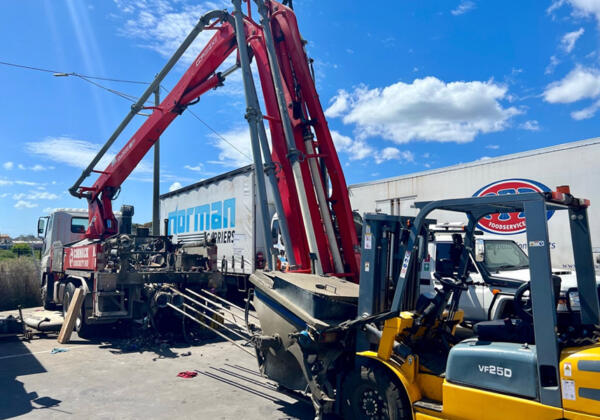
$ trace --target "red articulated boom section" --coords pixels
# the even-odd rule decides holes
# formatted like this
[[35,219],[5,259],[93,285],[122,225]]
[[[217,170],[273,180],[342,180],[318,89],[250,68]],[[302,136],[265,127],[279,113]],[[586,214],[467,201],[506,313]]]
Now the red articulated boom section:
[[[319,166],[324,166],[330,183],[331,192],[328,198],[337,232],[339,244],[332,244],[340,248],[344,262],[346,276],[358,281],[360,262],[357,237],[344,174],[337,154],[310,70],[307,56],[304,49],[304,42],[301,37],[294,12],[289,8],[276,2],[265,2],[269,9],[271,26],[286,91],[286,100],[294,131],[296,146],[304,155],[304,160],[301,165],[305,187],[309,195],[309,204],[324,272],[338,275],[345,274],[334,271],[331,253],[317,206],[313,182],[309,173],[308,159],[316,159]],[[285,171],[285,165],[288,161],[273,147],[274,160],[281,162],[284,167],[284,175],[289,179],[289,170]],[[307,153],[305,145],[305,135],[312,137],[312,130],[315,135],[312,143],[314,150],[313,154]],[[323,183],[324,190],[329,192],[329,185],[321,178],[322,171],[318,170],[319,182]],[[291,226],[297,219],[287,219]],[[297,195],[293,195],[292,201],[297,201]],[[295,208],[292,213],[298,214]]]
[[[271,29],[275,39],[275,46],[287,109],[292,126],[295,146],[298,151],[303,184],[317,247],[318,257],[324,273],[358,281],[360,256],[356,232],[345,179],[310,71],[308,60],[293,10],[275,1],[266,1]],[[78,187],[79,196],[87,196],[89,203],[89,226],[85,236],[90,239],[104,239],[117,233],[117,223],[112,210],[111,201],[121,185],[139,163],[170,123],[204,93],[223,84],[224,78],[215,70],[237,49],[235,29],[232,16],[227,14],[229,19],[220,19],[207,28],[217,31],[177,84],[101,174],[92,187]],[[311,272],[311,258],[308,239],[301,214],[301,203],[293,175],[283,126],[262,27],[245,15],[244,20],[246,40],[256,62],[266,109],[266,116],[271,134],[272,160],[280,168],[277,187],[282,199],[286,221],[288,225],[296,264],[292,271]],[[324,217],[330,218],[329,225],[334,227],[334,235],[327,233]],[[320,202],[316,182],[325,193],[325,203]]]
[[103,238],[117,233],[117,224],[112,211],[111,202],[113,195],[124,181],[131,173],[165,130],[175,118],[183,112],[185,108],[207,91],[216,87],[222,83],[221,77],[215,71],[231,53],[236,48],[234,27],[226,22],[217,28],[215,34],[177,84],[154,111],[101,174],[92,187],[83,189],[91,192],[89,213],[90,221],[85,237],[92,238]]

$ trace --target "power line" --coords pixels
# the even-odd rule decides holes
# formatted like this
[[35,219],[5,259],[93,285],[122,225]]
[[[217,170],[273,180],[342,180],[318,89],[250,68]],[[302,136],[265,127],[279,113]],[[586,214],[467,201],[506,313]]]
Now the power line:
[[[0,65],[4,65],[19,68],[61,75],[78,77],[80,79],[129,101],[135,103],[139,98],[114,89],[109,88],[93,81],[89,79],[126,83],[150,85],[150,83],[146,82],[111,78],[85,75],[74,72],[63,72],[55,70],[18,64],[0,61]],[[217,136],[242,155],[250,160],[253,159],[234,145],[191,110],[188,109],[189,113],[204,125]],[[160,85],[161,89],[168,93],[170,92]]]
[[103,77],[86,75],[74,72],[64,72],[55,70],[36,67],[0,61],[0,64],[13,67],[26,69],[43,72],[63,75],[72,76],[83,77],[83,78],[100,80],[118,82],[122,83],[141,84],[148,85],[151,83],[147,82],[130,80],[109,78]]
[[224,137],[211,127],[196,114],[192,111],[188,109],[188,112],[197,119],[216,135],[222,140],[232,147],[234,149],[245,157],[252,161],[252,157],[249,156],[234,145],[230,142]]
[[[248,156],[245,152],[242,151],[229,141],[223,136],[214,129],[207,123],[202,119],[188,107],[187,110],[189,113],[204,125],[217,136],[222,140],[229,145],[235,150],[245,157],[252,161],[252,157]],[[166,92],[168,93],[169,91],[161,85],[160,88]]]

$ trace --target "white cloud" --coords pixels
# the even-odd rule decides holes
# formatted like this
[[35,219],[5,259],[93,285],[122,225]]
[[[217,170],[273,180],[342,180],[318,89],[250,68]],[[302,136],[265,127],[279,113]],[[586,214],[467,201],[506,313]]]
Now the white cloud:
[[577,40],[582,36],[584,32],[584,28],[580,28],[579,30],[567,33],[562,37],[561,42],[561,46],[566,53],[570,53],[573,49]]
[[10,161],[8,161],[3,164],[3,168],[7,170],[12,170],[14,166],[14,163]]
[[202,163],[198,163],[196,166],[186,165],[185,164],[184,168],[195,172],[204,172],[204,166]]
[[0,179],[0,186],[24,185],[29,186],[35,186],[42,185],[36,182],[19,180]]
[[536,120],[529,120],[519,125],[519,128],[530,131],[539,131],[540,129],[539,122]]
[[13,194],[12,198],[15,200],[20,200],[24,199],[31,200],[54,200],[59,198],[59,195],[45,191],[31,191],[28,193],[19,193]]
[[346,91],[342,90],[338,90],[337,95],[330,100],[331,104],[325,111],[325,117],[333,118],[341,116],[344,112],[348,110],[349,106],[350,95]]
[[24,200],[20,200],[16,203],[14,204],[14,208],[18,209],[27,208],[34,208],[38,206],[38,204],[29,202]]
[[2,193],[1,195],[0,193],[0,198],[5,198],[10,194],[8,193]]
[[409,162],[414,161],[414,154],[409,151],[401,151],[394,147],[387,147],[375,154],[374,158],[376,163],[379,164],[385,161],[394,160],[403,160]]
[[[504,107],[500,100],[507,99],[507,88],[492,81],[482,82],[478,81],[446,83],[432,76],[422,79],[415,79],[411,84],[399,82],[383,88],[370,89],[365,86],[356,87],[353,92],[339,91],[333,101],[334,115],[343,115],[343,122],[347,124],[355,124],[358,139],[377,136],[392,140],[397,143],[404,143],[415,140],[450,142],[468,142],[473,140],[477,134],[501,131],[508,127],[510,118],[522,112],[514,107]],[[345,106],[336,106],[340,97],[346,102]]]
[[333,141],[337,151],[347,153],[349,156],[349,160],[361,160],[373,154],[375,150],[363,140],[355,140],[336,131],[332,129],[331,133]]
[[347,153],[349,161],[362,160],[369,157],[373,157],[376,163],[379,164],[385,161],[395,160],[414,161],[414,154],[409,151],[401,151],[394,147],[386,147],[379,151],[365,142],[364,140],[356,140],[342,134],[332,129],[331,133],[334,144],[338,153]]
[[17,167],[18,165],[18,169],[23,170],[27,169],[26,168],[23,164],[18,164]]
[[560,60],[554,55],[550,57],[550,62],[546,68],[545,70],[545,74],[549,74],[553,73],[556,67],[560,62]]
[[492,145],[487,145],[486,148],[492,150],[497,150],[501,147],[499,145],[491,144]]
[[182,184],[179,182],[175,182],[171,184],[169,188],[169,192],[171,192],[179,189],[182,188]]
[[451,11],[451,14],[457,16],[457,15],[461,15],[475,8],[475,4],[473,1],[463,0],[458,6],[457,8]]
[[[37,155],[51,160],[55,162],[65,164],[72,167],[83,169],[90,163],[100,149],[101,145],[82,140],[72,138],[64,136],[58,137],[48,137],[41,141],[26,143],[26,150],[31,154]],[[96,169],[104,170],[115,157],[115,153],[107,152],[96,166]],[[138,165],[133,173],[152,173],[151,166],[142,161]],[[36,165],[31,170],[42,170],[41,165]],[[47,169],[52,169],[52,166]]]
[[578,120],[588,119],[594,116],[596,112],[600,109],[600,101],[596,101],[591,105],[587,107],[580,110],[574,111],[570,114],[573,119]]
[[[198,21],[198,18],[208,11],[216,9],[222,9],[231,5],[227,2],[221,1],[206,1],[199,4],[188,4],[184,2],[171,2],[163,0],[146,0],[133,2],[129,1],[116,0],[117,6],[127,17],[120,31],[122,35],[139,41],[143,47],[156,51],[165,58],[170,58]],[[202,31],[182,57],[182,62],[189,64],[193,61],[215,33],[214,31]],[[229,60],[235,60],[234,56]]]
[[545,101],[552,103],[572,103],[587,98],[593,98],[600,95],[600,72],[595,69],[583,67],[578,65],[568,74],[562,80],[554,82],[547,86],[543,94]]
[[[220,150],[218,157],[218,161],[211,161],[208,163],[218,164],[229,167],[238,168],[253,163],[252,158],[252,151],[248,127],[240,126],[227,132],[221,133],[221,137],[214,135],[210,135],[215,141],[214,145]],[[266,134],[270,136],[268,129]],[[223,140],[224,137],[227,141]]]
[[597,0],[555,0],[552,4],[546,11],[550,14],[562,6],[566,4],[571,5],[573,9],[572,14],[575,17],[594,17],[600,25],[600,2]]

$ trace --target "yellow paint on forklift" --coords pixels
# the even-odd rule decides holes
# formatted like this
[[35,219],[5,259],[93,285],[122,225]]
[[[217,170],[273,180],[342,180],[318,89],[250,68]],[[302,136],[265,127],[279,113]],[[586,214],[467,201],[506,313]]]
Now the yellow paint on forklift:
[[443,387],[444,379],[440,376],[431,374],[423,373],[419,373],[417,376],[417,383],[424,397],[428,399],[440,402],[443,400],[442,393],[443,395]]
[[461,386],[445,381],[443,387],[443,410],[439,418],[454,420],[507,420],[525,419],[532,420],[555,420],[563,417],[563,410],[559,408],[548,406],[535,401],[483,390]]
[[[600,395],[600,344],[590,346],[571,348],[566,348],[561,352],[560,373],[564,410],[572,415],[579,413],[579,417],[569,417],[565,415],[566,418],[589,418],[583,414],[593,415],[596,419],[600,414],[600,400],[586,397]],[[587,363],[595,367],[586,369],[583,364]],[[588,395],[589,392],[596,395]]]
[[438,420],[442,418],[443,417],[439,417],[431,416],[427,414],[417,412],[416,414],[415,412],[415,420]]
[[390,318],[385,321],[381,339],[378,348],[378,357],[382,360],[389,360],[391,356],[394,343],[397,336],[398,335],[407,328],[412,327],[414,314],[410,312],[401,312],[399,317]]
[[411,405],[416,401],[420,400],[422,396],[421,392],[418,386],[415,382],[411,382],[406,376],[402,370],[401,366],[395,362],[391,359],[387,361],[378,358],[377,353],[372,351],[365,351],[356,354],[360,356],[375,360],[381,363],[385,366],[398,378],[405,390]]

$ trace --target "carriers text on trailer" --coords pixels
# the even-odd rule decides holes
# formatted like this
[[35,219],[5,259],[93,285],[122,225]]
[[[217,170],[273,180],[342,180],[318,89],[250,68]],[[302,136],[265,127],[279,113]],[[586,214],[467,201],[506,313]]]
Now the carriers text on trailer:
[[[419,211],[411,206],[416,202],[471,196],[498,195],[539,191],[549,191],[560,185],[568,185],[580,195],[590,199],[591,203],[590,211],[591,217],[590,230],[596,271],[600,272],[600,225],[594,222],[600,208],[600,171],[597,164],[600,159],[600,137],[519,153],[385,179],[350,185],[349,191],[352,207],[361,213],[376,212],[395,215],[414,216]],[[568,222],[560,219],[568,216],[548,211],[548,223],[551,254],[554,268],[572,270],[574,266]],[[507,214],[493,215],[481,221],[478,227],[489,237],[513,240],[527,253],[524,219],[523,214]],[[462,222],[449,213],[439,211],[432,215],[440,223]]]

